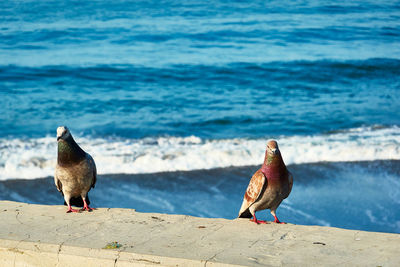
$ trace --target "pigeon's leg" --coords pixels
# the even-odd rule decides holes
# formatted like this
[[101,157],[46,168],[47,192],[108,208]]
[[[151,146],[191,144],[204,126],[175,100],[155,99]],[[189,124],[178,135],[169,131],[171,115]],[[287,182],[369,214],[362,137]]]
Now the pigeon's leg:
[[89,206],[86,201],[86,197],[82,197],[83,203],[84,201],[84,206],[82,210],[85,211],[83,210],[87,210],[89,212],[93,211],[95,209],[90,207]]
[[254,219],[249,220],[256,223],[257,224],[267,224],[267,222],[262,220],[257,220],[256,215],[255,217],[255,213],[254,211],[253,218]]
[[66,203],[67,203],[68,209],[66,213],[76,212],[80,212],[80,211],[76,209],[72,209],[71,205],[70,204],[70,197],[65,196],[64,198]]
[[68,209],[66,213],[76,212],[80,212],[80,211],[76,209],[71,209],[73,208],[69,205],[68,204]]
[[273,216],[275,220],[274,219],[274,223],[283,224],[287,224],[284,222],[279,221],[279,220],[276,215],[275,211],[277,211],[275,209],[271,209],[271,213]]

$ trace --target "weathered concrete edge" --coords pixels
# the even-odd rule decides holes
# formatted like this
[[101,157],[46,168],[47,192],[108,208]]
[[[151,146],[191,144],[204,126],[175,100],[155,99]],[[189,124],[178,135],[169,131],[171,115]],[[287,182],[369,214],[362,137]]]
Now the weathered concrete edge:
[[0,266],[132,266],[134,263],[134,266],[213,266],[220,267],[232,266],[232,264],[221,263],[204,260],[198,260],[170,257],[134,253],[130,252],[126,252],[122,249],[109,250],[107,249],[98,249],[64,245],[62,244],[58,245],[46,243],[25,241],[20,241],[4,239],[0,239]]

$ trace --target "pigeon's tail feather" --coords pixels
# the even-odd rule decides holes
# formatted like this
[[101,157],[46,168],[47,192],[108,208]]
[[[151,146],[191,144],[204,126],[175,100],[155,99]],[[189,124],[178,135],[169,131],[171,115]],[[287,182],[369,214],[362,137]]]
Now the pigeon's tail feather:
[[[71,206],[79,207],[83,207],[84,205],[83,201],[81,197],[71,197],[70,202]],[[89,197],[87,194],[86,196],[86,201],[89,206],[90,203]],[[64,205],[67,205],[65,201],[64,200]]]
[[245,211],[238,216],[238,218],[251,218],[253,217],[249,210],[250,209],[246,209]]

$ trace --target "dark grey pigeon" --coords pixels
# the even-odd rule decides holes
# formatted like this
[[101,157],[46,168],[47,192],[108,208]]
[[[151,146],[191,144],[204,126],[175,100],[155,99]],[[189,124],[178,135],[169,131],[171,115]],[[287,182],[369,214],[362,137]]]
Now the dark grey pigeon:
[[72,212],[79,212],[79,210],[74,209],[70,206],[84,207],[82,210],[92,211],[94,209],[89,206],[90,202],[88,196],[90,189],[95,187],[97,172],[95,163],[93,159],[90,155],[80,148],[73,138],[68,128],[64,126],[59,126],[57,130],[58,153],[57,162],[54,179],[56,187],[62,194],[65,200],[64,204],[68,206],[67,213]]

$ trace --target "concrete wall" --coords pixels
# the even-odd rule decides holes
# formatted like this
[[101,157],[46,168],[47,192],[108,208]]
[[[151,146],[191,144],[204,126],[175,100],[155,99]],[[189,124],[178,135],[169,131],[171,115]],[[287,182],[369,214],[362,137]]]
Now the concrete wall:
[[[247,219],[232,220],[199,218],[181,215],[174,215],[142,213],[127,209],[98,209],[92,212],[71,213],[67,214],[65,206],[54,206],[34,205],[0,200],[0,266],[178,266],[227,266],[231,265],[254,266],[390,266],[400,266],[400,235],[347,230],[320,226],[281,225],[272,223],[258,226]],[[110,248],[111,242],[117,242],[119,248]]]

